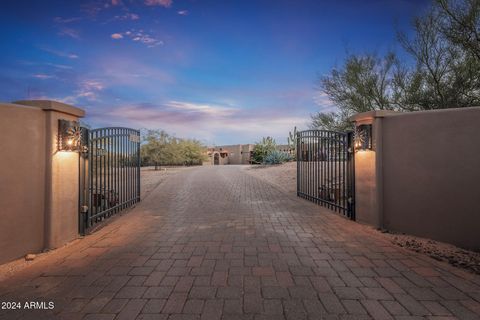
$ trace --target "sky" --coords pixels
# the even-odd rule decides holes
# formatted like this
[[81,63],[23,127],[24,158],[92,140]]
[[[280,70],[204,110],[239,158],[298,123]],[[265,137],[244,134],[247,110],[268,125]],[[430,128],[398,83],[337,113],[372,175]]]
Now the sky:
[[307,129],[312,113],[335,110],[335,106],[318,89],[318,77],[341,65],[347,53],[383,52],[400,49],[396,39],[396,31],[411,32],[411,19],[428,8],[430,0],[304,0],[235,0],[126,0],[42,1],[2,0],[0,4],[0,101],[7,102],[25,99],[45,99],[56,100],[83,108],[88,115],[82,121],[91,127],[125,126],[140,129],[162,129],[181,138],[195,138],[209,145],[253,143],[265,136],[273,136],[278,143],[285,143],[292,128]]

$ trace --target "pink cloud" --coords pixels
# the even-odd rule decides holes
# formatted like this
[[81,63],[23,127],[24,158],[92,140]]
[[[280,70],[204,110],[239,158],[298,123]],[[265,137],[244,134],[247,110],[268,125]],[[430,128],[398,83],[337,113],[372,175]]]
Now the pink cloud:
[[122,39],[123,37],[123,35],[119,33],[115,33],[111,35],[111,38],[114,39]]
[[147,33],[142,30],[138,30],[132,29],[123,33],[115,33],[111,35],[111,38],[116,39],[120,39],[126,37],[131,39],[132,41],[142,43],[148,47],[148,48],[152,48],[164,44],[163,41],[158,39],[152,35]]
[[159,104],[146,103],[125,105],[108,109],[87,111],[89,116],[96,121],[103,121],[108,114],[109,125],[122,125],[139,128],[164,129],[171,133],[174,133],[182,137],[192,137],[211,142],[219,137],[215,136],[221,131],[222,136],[241,136],[244,143],[251,143],[258,140],[263,136],[273,136],[280,143],[284,143],[289,132],[295,126],[301,128],[306,126],[310,116],[306,114],[291,114],[290,110],[278,111],[274,112],[270,109],[263,112],[251,112],[251,110],[234,108],[229,106],[181,101],[169,101]]
[[145,4],[148,6],[162,6],[167,8],[171,6],[172,4],[172,0],[145,0]]
[[44,74],[36,74],[32,76],[38,79],[44,80],[53,78],[55,76]]

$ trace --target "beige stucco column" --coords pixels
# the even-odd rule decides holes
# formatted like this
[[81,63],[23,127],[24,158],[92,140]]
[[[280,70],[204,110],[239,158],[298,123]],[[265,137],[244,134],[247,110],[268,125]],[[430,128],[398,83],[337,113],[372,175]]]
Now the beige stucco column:
[[58,120],[61,119],[77,121],[86,114],[83,110],[69,105],[54,101],[44,100],[15,101],[16,104],[25,105],[40,108],[45,112],[45,133],[46,137],[45,154],[45,176],[44,191],[45,195],[44,210],[44,249],[51,249],[56,248],[78,237],[78,223],[79,179],[79,154],[76,152],[69,152],[59,151],[57,139],[58,133]]
[[382,158],[383,147],[382,136],[382,121],[385,116],[397,113],[393,111],[378,110],[380,111],[373,111],[357,114],[349,119],[354,122],[355,127],[366,124],[372,125],[372,150],[361,150],[355,151],[355,199],[356,221],[371,225],[378,228],[383,227],[383,191]]

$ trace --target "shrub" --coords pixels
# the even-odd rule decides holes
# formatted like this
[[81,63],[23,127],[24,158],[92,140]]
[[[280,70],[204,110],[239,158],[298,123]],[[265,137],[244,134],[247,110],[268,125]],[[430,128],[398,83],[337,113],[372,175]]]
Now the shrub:
[[291,156],[287,153],[274,150],[275,151],[270,152],[264,159],[264,164],[272,165],[275,164],[280,164],[291,160]]
[[276,150],[276,143],[274,139],[270,137],[265,137],[267,138],[262,138],[262,141],[255,144],[253,152],[253,156],[252,160],[254,164],[255,163],[260,164],[265,162],[265,157]]

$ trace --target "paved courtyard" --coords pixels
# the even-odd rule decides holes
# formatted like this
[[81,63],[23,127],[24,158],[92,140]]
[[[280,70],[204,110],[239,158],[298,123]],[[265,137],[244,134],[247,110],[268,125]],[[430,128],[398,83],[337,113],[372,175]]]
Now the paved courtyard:
[[0,284],[0,301],[36,301],[55,302],[54,310],[0,311],[0,319],[205,319],[471,319],[480,319],[480,277],[393,245],[379,233],[331,213],[325,209],[279,189],[245,172],[240,166],[191,168],[171,176],[154,190],[129,213],[116,218],[103,229],[36,262]]

